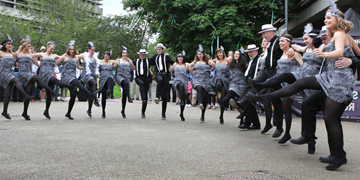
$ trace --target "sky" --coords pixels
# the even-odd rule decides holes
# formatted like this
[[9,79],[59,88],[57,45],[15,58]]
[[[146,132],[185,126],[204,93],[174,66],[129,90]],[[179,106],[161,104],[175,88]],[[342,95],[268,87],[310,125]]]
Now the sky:
[[103,16],[114,15],[123,15],[128,13],[124,10],[123,9],[123,5],[121,0],[103,0],[102,3],[103,12]]

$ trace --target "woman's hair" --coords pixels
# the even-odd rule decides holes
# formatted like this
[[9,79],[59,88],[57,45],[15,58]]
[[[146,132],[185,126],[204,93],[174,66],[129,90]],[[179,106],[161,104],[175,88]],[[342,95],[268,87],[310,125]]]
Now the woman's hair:
[[[76,46],[72,46],[74,49],[74,56],[79,54],[75,47]],[[66,50],[66,54],[69,56],[71,56],[70,53],[70,47]]]
[[220,59],[217,54],[218,52],[222,52],[223,56],[223,59],[227,58],[226,57],[226,55],[224,51],[223,52],[221,48],[217,48],[219,49],[216,49],[216,57],[219,61]]
[[[19,43],[21,44],[19,48],[20,51],[23,51],[26,46],[26,45],[27,44],[30,43],[30,40],[28,39],[24,39]],[[25,42],[29,42],[27,43]],[[25,45],[24,43],[25,43],[26,43]],[[29,48],[29,50],[30,50],[30,49]]]
[[290,39],[290,45],[292,42],[291,41],[293,40],[293,36],[289,34],[285,34],[280,37],[284,37]]
[[104,53],[104,57],[106,55],[110,57],[111,60],[111,56],[109,51],[105,51]]
[[47,42],[46,46],[56,46],[54,42],[52,41],[48,41],[50,42]]
[[4,52],[6,51],[6,47],[5,47],[8,42],[10,41],[11,42],[9,39],[5,39],[1,42],[1,46],[2,46],[0,50]]
[[318,30],[313,29],[310,33],[309,31],[309,34],[305,34],[308,35],[311,39],[312,37],[312,44],[315,48],[319,48],[322,43],[321,37],[318,37],[318,34],[321,32]]
[[[247,62],[246,58],[244,54],[240,53],[240,51],[235,51],[234,54],[230,63],[230,69],[236,68],[242,71],[245,71],[247,67]],[[236,52],[239,52],[240,56],[239,54],[238,64],[236,61],[235,56],[234,58]]]
[[122,57],[123,52],[127,51],[126,52],[128,51],[124,49],[122,49],[120,53],[120,57]]
[[331,32],[332,31],[328,31],[328,35],[331,37],[333,36],[336,31],[345,31],[343,32],[348,33],[353,27],[354,26],[353,23],[345,19],[344,13],[340,11],[339,10],[336,14],[340,16],[341,17],[335,17],[337,20],[338,21],[335,27],[335,31]]
[[181,63],[185,63],[185,59],[183,55],[181,54],[183,53],[179,53],[175,60],[177,64],[178,62],[178,58],[180,54],[181,56],[182,58],[183,56],[183,62]]
[[202,52],[198,49],[196,52],[194,59],[194,61],[199,61],[200,60],[197,56],[198,53],[202,53],[203,55],[203,60],[207,65],[210,58],[211,57],[204,52]]

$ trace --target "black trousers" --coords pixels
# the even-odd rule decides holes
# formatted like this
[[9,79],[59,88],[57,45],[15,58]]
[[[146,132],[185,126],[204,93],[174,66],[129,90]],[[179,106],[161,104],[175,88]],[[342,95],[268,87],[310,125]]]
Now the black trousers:
[[169,89],[169,85],[170,75],[168,74],[163,74],[157,73],[155,77],[156,82],[157,82],[156,94],[156,98],[160,98],[161,95],[162,103],[162,113],[166,113],[167,103]]
[[[273,107],[274,105],[274,110],[273,121],[274,125],[278,127],[276,128],[282,128],[283,122],[283,113],[282,102],[280,98],[276,99],[275,98],[272,102]],[[276,69],[265,69],[261,71],[260,71],[254,80],[258,82],[263,82],[272,77],[276,74]],[[275,90],[281,89],[281,85],[278,85],[278,86],[271,89],[271,91],[277,91]],[[266,117],[267,119],[271,119],[272,114],[266,113]]]
[[135,81],[140,88],[141,99],[144,100],[148,101],[146,100],[148,100],[148,96],[146,95],[148,95],[149,83],[149,78],[141,77],[137,77],[136,76]]

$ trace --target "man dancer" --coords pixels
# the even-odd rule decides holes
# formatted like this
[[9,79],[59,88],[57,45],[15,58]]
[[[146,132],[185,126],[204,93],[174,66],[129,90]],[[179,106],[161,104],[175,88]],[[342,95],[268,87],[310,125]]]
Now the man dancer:
[[159,102],[160,95],[161,96],[162,102],[162,119],[164,120],[166,119],[166,115],[167,101],[168,97],[167,97],[169,85],[170,75],[168,69],[174,62],[170,56],[166,54],[164,54],[164,50],[167,48],[162,44],[160,43],[156,45],[157,54],[154,55],[149,59],[150,65],[155,65],[156,70],[156,74],[155,79],[157,83],[156,92],[156,97],[154,101],[157,105]]

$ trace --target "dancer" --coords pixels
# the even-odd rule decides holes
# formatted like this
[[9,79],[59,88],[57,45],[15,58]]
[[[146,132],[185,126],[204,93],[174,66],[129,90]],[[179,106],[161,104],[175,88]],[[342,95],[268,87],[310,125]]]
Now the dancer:
[[116,60],[115,68],[116,66],[117,68],[117,73],[115,77],[116,80],[119,85],[122,89],[122,108],[121,113],[123,118],[126,118],[125,110],[127,97],[129,97],[129,92],[130,74],[129,69],[135,69],[135,67],[132,61],[127,56],[127,48],[123,46],[123,50],[121,52],[121,58]]
[[175,78],[173,79],[173,83],[172,85],[174,89],[176,89],[180,97],[180,117],[182,121],[185,121],[184,115],[183,114],[185,106],[186,92],[188,91],[188,87],[187,68],[189,66],[187,62],[186,64],[184,59],[185,53],[185,51],[182,51],[184,52],[178,54],[176,60],[176,62],[171,66],[170,67],[169,71],[173,73],[174,73]]
[[[92,92],[95,92],[97,88],[97,77],[99,73],[99,60],[97,57],[98,53],[95,53],[95,47],[93,43],[94,42],[88,42],[88,52],[86,52],[77,56],[79,58],[84,59],[85,66],[84,69],[81,74],[81,81],[85,84],[86,84],[87,89]],[[90,97],[88,100],[88,107],[87,114],[89,118],[93,118],[92,117],[91,111],[92,107],[93,102],[95,106],[100,107],[100,105],[97,100],[96,96],[94,97]]]
[[[230,77],[231,81],[230,81],[228,93],[223,97],[221,101],[218,101],[221,107],[223,105],[229,102],[230,98],[234,98],[237,99],[237,98],[242,96],[247,88],[248,86],[245,79],[245,72],[247,64],[247,62],[245,56],[238,51],[235,51],[234,55],[230,63],[230,71],[231,75]],[[223,124],[224,122],[220,118],[220,123]]]
[[168,70],[169,64],[172,65],[174,62],[170,56],[163,53],[166,48],[163,44],[160,43],[155,47],[158,53],[154,55],[149,59],[150,65],[155,65],[156,69],[156,74],[155,79],[157,83],[156,92],[156,97],[154,101],[157,105],[159,102],[160,95],[161,96],[162,102],[162,119],[165,120],[166,118],[167,99],[168,87],[169,89],[170,74]]
[[105,108],[106,106],[106,100],[107,98],[110,94],[114,84],[114,76],[112,72],[113,72],[114,68],[114,62],[115,61],[111,60],[111,51],[106,51],[104,54],[104,60],[100,61],[100,68],[99,89],[102,95],[101,106],[102,104],[102,118],[106,118]]
[[204,123],[205,117],[206,106],[207,104],[208,98],[208,94],[211,90],[211,85],[212,83],[210,77],[210,69],[211,67],[215,67],[215,65],[212,61],[208,61],[210,57],[204,52],[204,50],[200,44],[198,49],[193,62],[188,66],[188,71],[195,75],[192,82],[193,84],[194,89],[196,89],[197,95],[197,99],[199,103],[199,107],[202,111],[200,121]]
[[[215,82],[217,91],[221,93],[221,98],[218,99],[218,102],[222,101],[222,100],[226,95],[229,89],[230,77],[229,64],[232,61],[226,58],[224,49],[221,45],[221,48],[217,49],[216,52],[217,53],[216,58],[212,60],[215,65]],[[223,116],[225,108],[226,103],[220,103],[220,114],[219,118],[220,124],[223,124],[224,122]]]
[[84,68],[79,65],[79,58],[77,57],[78,53],[75,46],[75,42],[76,41],[72,40],[69,45],[67,50],[65,54],[59,58],[56,62],[58,64],[62,64],[61,81],[66,84],[72,84],[73,86],[69,89],[70,95],[70,99],[67,112],[64,116],[71,120],[75,119],[71,116],[71,112],[73,108],[76,98],[77,92],[77,88],[79,88],[79,91],[83,92],[89,97],[93,97],[98,92],[96,91],[92,93],[81,83],[79,81],[76,77],[76,69],[82,69]]
[[[136,76],[135,80],[137,84],[138,84],[140,88],[140,92],[142,100],[142,104],[141,115],[142,118],[145,118],[145,114],[147,105],[148,97],[147,97],[149,86],[149,78],[150,74],[149,70],[150,63],[146,56],[149,53],[144,49],[140,49],[138,53],[139,55],[139,59],[133,61],[133,64],[135,64],[135,70]],[[166,101],[166,99],[163,99],[163,101]]]
[[[315,49],[314,54],[319,57],[326,58],[323,71],[321,74],[311,77],[302,78],[289,86],[269,94],[261,95],[250,95],[250,97],[255,98],[264,103],[267,104],[274,98],[289,96],[303,89],[316,89],[323,90],[327,96],[324,108],[324,117],[326,124],[329,147],[334,156],[334,161],[329,164],[326,168],[328,170],[334,170],[347,163],[346,154],[343,148],[343,133],[341,123],[341,116],[345,109],[352,99],[352,94],[356,81],[351,68],[340,69],[335,67],[335,61],[340,57],[344,55],[346,57],[355,56],[352,47],[356,49],[356,54],[360,56],[360,49],[356,45],[354,41],[348,33],[352,28],[352,23],[344,19],[344,15],[341,11],[337,9],[335,3],[331,2],[332,4],[327,12],[325,16],[325,24],[332,39],[330,43],[325,48],[325,52]],[[303,138],[300,143],[304,144],[306,143],[315,142],[315,138]]]
[[24,101],[27,101],[35,98],[32,96],[28,95],[25,91],[18,78],[17,78],[13,75],[13,71],[12,69],[15,65],[15,63],[12,50],[13,46],[13,44],[12,40],[9,35],[7,40],[6,39],[1,42],[0,57],[0,86],[1,86],[5,89],[4,93],[4,97],[3,101],[4,105],[2,115],[3,116],[7,119],[11,119],[10,115],[8,113],[8,106],[10,99],[11,91],[13,84],[15,84],[17,89],[24,99]]
[[[55,77],[54,66],[55,68],[55,59],[59,59],[61,57],[53,53],[53,52],[56,46],[54,42],[50,40],[47,44],[47,51],[43,53],[37,53],[33,55],[41,57],[40,62],[39,74],[48,86],[52,89],[54,89],[55,84],[61,86],[59,87],[63,87],[72,88],[71,84],[66,84],[62,82]],[[51,103],[52,96],[50,96],[51,92],[47,91],[46,91],[48,95],[47,94],[46,101],[46,105],[45,110],[43,114],[47,119],[51,119],[50,115],[49,114],[49,110]]]
[[[31,94],[32,89],[34,81],[35,82],[37,82],[39,87],[44,88],[45,88],[48,93],[48,96],[54,95],[55,96],[59,96],[59,94],[57,93],[47,85],[43,79],[39,75],[35,75],[31,70],[32,63],[33,63],[37,66],[40,67],[40,66],[36,60],[39,56],[31,54],[30,51],[31,44],[30,37],[26,37],[28,38],[24,39],[20,42],[21,46],[20,46],[18,51],[14,54],[14,57],[18,63],[19,74],[19,78],[22,82],[24,87],[27,94]],[[22,115],[25,119],[26,120],[30,120],[30,117],[27,112],[29,103],[29,99],[24,101],[24,109]]]

